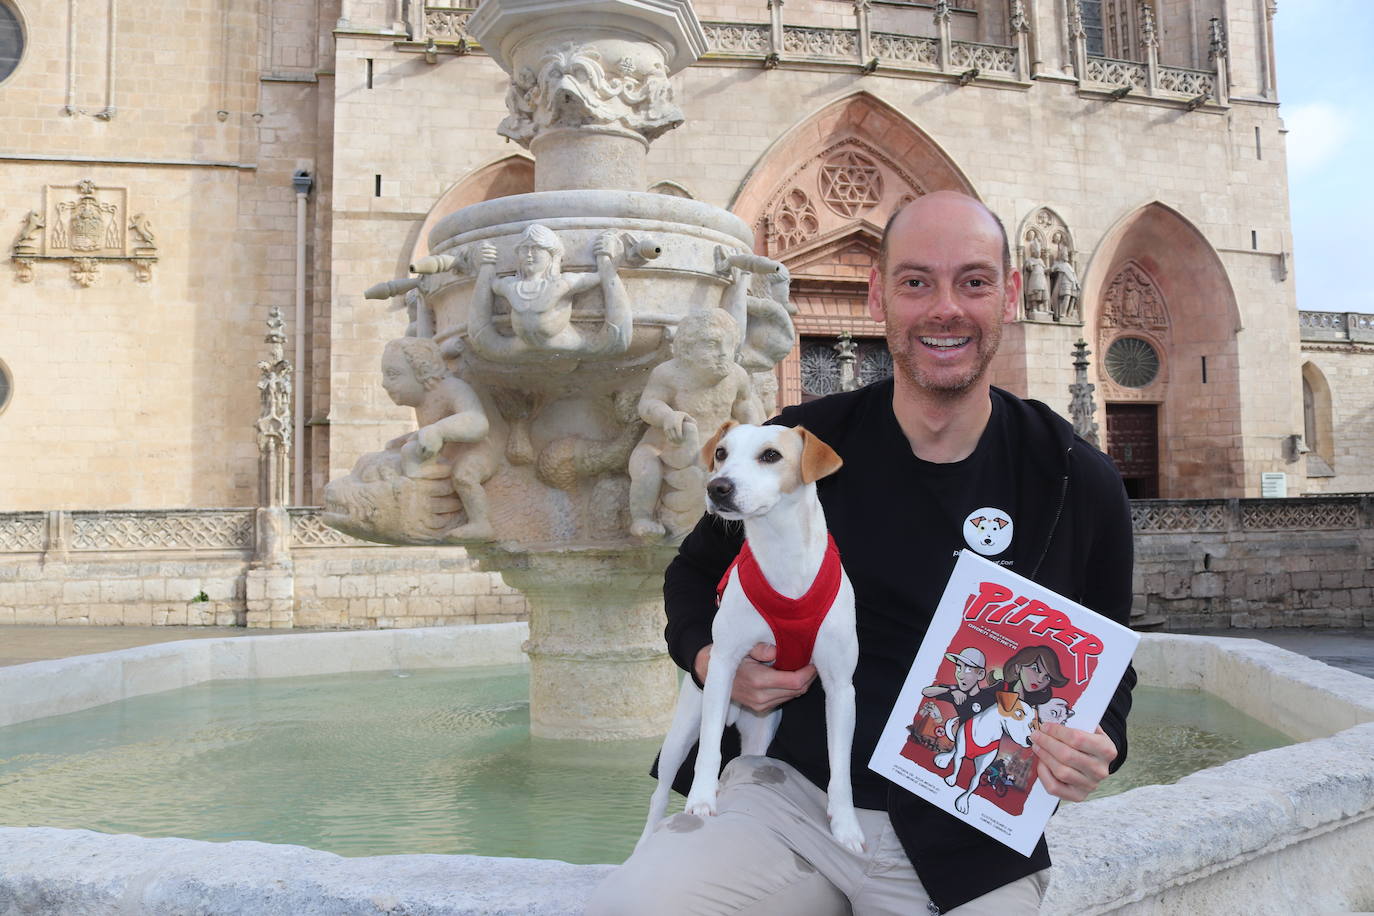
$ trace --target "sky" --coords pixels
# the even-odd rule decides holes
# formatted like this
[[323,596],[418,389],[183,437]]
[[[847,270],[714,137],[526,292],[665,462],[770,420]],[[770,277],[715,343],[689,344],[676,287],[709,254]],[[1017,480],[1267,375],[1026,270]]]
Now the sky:
[[1280,114],[1286,127],[1293,239],[1293,267],[1299,310],[1374,313],[1374,285],[1365,273],[1374,262],[1374,0],[1280,0],[1274,22]]

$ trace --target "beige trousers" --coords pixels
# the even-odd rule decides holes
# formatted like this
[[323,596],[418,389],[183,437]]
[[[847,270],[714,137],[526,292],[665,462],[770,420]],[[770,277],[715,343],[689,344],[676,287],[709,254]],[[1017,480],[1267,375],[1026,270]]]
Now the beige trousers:
[[[598,887],[586,911],[589,916],[714,916],[733,913],[757,916],[874,916],[881,914],[923,916],[935,912],[884,811],[861,809],[857,813],[865,835],[865,852],[856,855],[835,842],[829,831],[825,793],[787,764],[764,757],[740,757],[729,763],[722,777],[717,817],[703,818],[684,813],[665,819],[650,839]],[[1044,871],[1020,879],[949,912],[963,916],[1016,916],[1037,913],[1048,880]]]

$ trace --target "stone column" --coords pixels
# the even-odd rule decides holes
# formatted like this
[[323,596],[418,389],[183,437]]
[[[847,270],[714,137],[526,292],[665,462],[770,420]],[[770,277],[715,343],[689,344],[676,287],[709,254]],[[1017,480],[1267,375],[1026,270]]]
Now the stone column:
[[1140,27],[1142,43],[1145,50],[1147,74],[1147,91],[1152,97],[1158,93],[1158,78],[1159,64],[1158,53],[1159,45],[1155,18],[1153,8],[1149,3],[1141,2],[1140,7]]
[[1080,82],[1086,79],[1087,69],[1086,34],[1083,21],[1080,0],[1067,0],[1068,6],[1068,31],[1072,68],[1072,72]]
[[1017,79],[1028,82],[1031,75],[1030,25],[1024,0],[1011,0],[1010,9],[1010,27],[1012,38],[1017,50]]
[[951,53],[952,39],[950,18],[951,13],[949,0],[935,0],[934,7],[934,21],[938,36],[938,65],[940,70],[947,72],[951,69]]
[[1098,425],[1094,419],[1096,408],[1092,396],[1096,386],[1088,382],[1087,373],[1089,352],[1086,341],[1081,338],[1074,344],[1074,381],[1070,386],[1071,399],[1069,409],[1075,433],[1094,446],[1100,448],[1098,433]]
[[509,113],[498,132],[528,148],[536,157],[535,191],[584,189],[645,191],[644,163],[650,141],[684,122],[668,79],[706,51],[706,36],[688,3],[624,0],[612,5],[591,0],[564,0],[554,8],[543,0],[485,0],[466,27],[512,79],[506,100]]
[[1215,99],[1218,105],[1225,105],[1229,103],[1228,52],[1225,32],[1220,20],[1213,17],[1210,21],[1210,30],[1209,57],[1214,67],[1215,77]]
[[290,520],[286,508],[290,478],[290,455],[292,443],[292,365],[284,356],[285,336],[280,308],[274,307],[269,312],[267,342],[272,347],[271,359],[259,361],[262,414],[256,423],[259,452],[259,505],[255,519],[255,554],[246,576],[246,625],[251,628],[291,628],[294,622],[294,572],[290,554]]
[[487,569],[499,569],[504,581],[524,594],[529,608],[530,639],[524,648],[530,659],[531,734],[545,738],[609,740],[661,736],[672,716],[679,672],[664,647],[663,570],[675,552],[672,548],[570,549],[558,552],[523,552],[484,545],[470,545],[469,552]]

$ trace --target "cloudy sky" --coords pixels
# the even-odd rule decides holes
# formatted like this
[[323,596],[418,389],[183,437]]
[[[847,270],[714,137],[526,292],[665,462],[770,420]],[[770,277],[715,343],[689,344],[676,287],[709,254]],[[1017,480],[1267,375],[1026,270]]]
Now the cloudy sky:
[[1370,0],[1280,0],[1275,21],[1279,99],[1286,128],[1298,307],[1302,309],[1374,313],[1374,282],[1370,280],[1374,256],[1374,95],[1374,2]]

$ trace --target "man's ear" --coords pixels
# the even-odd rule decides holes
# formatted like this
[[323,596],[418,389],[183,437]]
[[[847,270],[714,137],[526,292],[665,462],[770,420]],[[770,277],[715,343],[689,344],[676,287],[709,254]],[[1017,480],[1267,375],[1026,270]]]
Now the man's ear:
[[874,321],[880,324],[885,324],[886,320],[885,308],[883,303],[882,276],[876,264],[870,269],[867,297],[867,305],[870,316]]
[[1023,280],[1019,270],[1013,269],[1008,276],[1006,285],[1007,299],[1004,306],[1003,324],[1011,323],[1016,320],[1021,294]]
[[801,483],[812,483],[839,470],[844,462],[829,445],[800,425],[796,430],[802,436],[803,446],[801,461]]
[[709,470],[714,468],[714,453],[720,441],[729,430],[739,424],[733,420],[728,420],[722,425],[703,447],[700,453],[700,462]]

